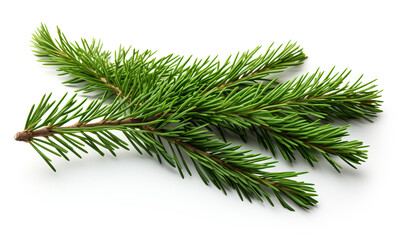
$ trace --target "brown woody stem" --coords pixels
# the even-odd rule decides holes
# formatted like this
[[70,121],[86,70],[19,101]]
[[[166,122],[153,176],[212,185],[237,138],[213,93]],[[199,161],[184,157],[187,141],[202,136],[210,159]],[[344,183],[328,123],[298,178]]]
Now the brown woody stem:
[[121,94],[121,90],[115,86],[109,83],[104,77],[100,77],[100,80],[106,84],[110,87],[115,91],[116,95],[119,95],[120,93],[122,98],[126,97],[122,95],[124,94],[122,94]]

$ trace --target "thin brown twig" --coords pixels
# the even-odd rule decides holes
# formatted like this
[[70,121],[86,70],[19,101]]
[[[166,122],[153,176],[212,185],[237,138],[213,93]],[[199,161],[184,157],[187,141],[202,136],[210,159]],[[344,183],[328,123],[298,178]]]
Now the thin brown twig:
[[[99,77],[99,78],[102,82],[106,84],[110,87],[115,91],[116,95],[119,95],[119,93],[121,97],[124,98],[126,97],[122,94],[122,93],[120,89],[115,86],[111,84],[103,77]],[[94,73],[96,72],[94,71],[93,71]]]

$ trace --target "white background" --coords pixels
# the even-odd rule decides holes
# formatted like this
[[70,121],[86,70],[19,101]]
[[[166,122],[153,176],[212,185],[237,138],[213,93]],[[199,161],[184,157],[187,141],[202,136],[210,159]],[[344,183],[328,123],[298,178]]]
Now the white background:
[[[1,76],[0,193],[0,239],[262,239],[278,238],[289,239],[341,239],[366,238],[401,239],[402,211],[402,187],[400,174],[403,170],[402,157],[402,81],[403,71],[402,30],[403,16],[400,1],[205,1],[194,3],[190,1],[105,1],[62,1],[38,1],[2,1],[0,19]],[[56,173],[52,172],[29,145],[14,141],[13,135],[22,129],[30,107],[45,93],[53,92],[56,98],[73,89],[63,86],[54,68],[40,65],[32,54],[30,44],[31,35],[42,22],[47,24],[53,34],[57,24],[72,41],[81,37],[102,39],[106,49],[113,51],[119,47],[132,45],[137,48],[158,50],[161,55],[171,53],[204,57],[218,54],[222,56],[262,45],[266,47],[273,41],[281,43],[291,40],[300,42],[309,57],[305,64],[288,72],[289,77],[319,68],[328,70],[335,65],[337,70],[352,69],[351,81],[364,72],[364,82],[378,78],[379,88],[383,88],[383,111],[373,124],[355,121],[349,129],[352,139],[359,139],[370,145],[368,161],[356,170],[346,167],[340,175],[323,162],[313,169],[301,159],[291,166],[280,158],[276,170],[310,171],[299,179],[315,183],[319,204],[307,212],[297,207],[295,212],[289,212],[277,204],[274,208],[267,204],[241,202],[233,191],[227,197],[213,187],[206,187],[198,176],[186,177],[183,181],[174,170],[146,156],[124,151],[116,158],[109,156],[102,158],[93,153],[80,160],[73,157],[71,162],[55,159]],[[271,154],[252,142],[245,147],[269,155]]]

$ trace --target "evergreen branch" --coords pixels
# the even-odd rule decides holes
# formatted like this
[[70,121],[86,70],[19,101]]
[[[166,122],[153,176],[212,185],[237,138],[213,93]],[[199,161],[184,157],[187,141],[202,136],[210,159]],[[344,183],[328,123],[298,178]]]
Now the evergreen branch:
[[33,41],[36,55],[46,64],[57,65],[62,74],[71,74],[74,78],[64,82],[69,84],[86,83],[85,87],[80,89],[86,92],[112,90],[116,93],[126,96],[123,91],[131,91],[135,94],[134,88],[144,91],[154,87],[156,83],[165,80],[174,81],[180,78],[190,79],[196,85],[206,91],[219,90],[224,87],[235,86],[241,84],[251,84],[273,73],[281,72],[287,67],[301,64],[306,57],[301,48],[294,43],[290,43],[272,50],[273,43],[265,53],[255,57],[260,47],[242,54],[238,53],[234,59],[230,57],[221,65],[217,58],[201,60],[196,59],[191,63],[191,57],[186,59],[179,56],[169,55],[159,59],[151,58],[154,53],[148,50],[143,53],[133,50],[132,56],[128,57],[129,50],[119,49],[115,54],[114,63],[109,62],[110,56],[109,52],[102,51],[102,44],[93,40],[91,45],[83,38],[81,44],[69,42],[58,28],[58,40],[53,40],[46,26],[42,24],[33,37]]
[[342,137],[349,136],[346,130],[348,126],[338,127],[334,127],[331,125],[321,125],[318,121],[310,122],[302,118],[295,115],[291,115],[286,117],[280,117],[274,114],[267,113],[258,117],[225,115],[217,118],[223,119],[218,122],[214,122],[205,119],[202,123],[208,122],[217,127],[223,127],[242,135],[246,139],[246,130],[254,131],[256,136],[261,144],[266,148],[270,149],[275,156],[276,154],[275,144],[284,158],[290,161],[295,160],[294,151],[298,151],[313,167],[313,162],[320,162],[315,153],[320,153],[338,172],[342,167],[330,156],[335,155],[352,167],[357,168],[352,164],[359,164],[367,158],[365,147],[362,142],[354,140],[352,141],[343,141]]
[[[292,172],[276,173],[269,173],[262,170],[273,167],[274,162],[266,162],[267,157],[258,157],[258,154],[245,154],[250,151],[236,151],[240,146],[229,146],[230,144],[211,139],[213,135],[208,133],[201,127],[191,127],[188,121],[179,121],[182,113],[172,113],[169,120],[164,118],[163,110],[151,117],[145,117],[141,110],[142,106],[133,107],[127,104],[126,98],[122,100],[119,95],[111,104],[103,105],[107,98],[106,93],[103,99],[91,102],[86,109],[82,108],[83,102],[77,104],[74,96],[61,107],[65,96],[58,102],[49,102],[50,96],[44,96],[37,107],[33,106],[27,120],[25,131],[17,133],[16,140],[29,142],[32,146],[44,159],[51,168],[55,170],[51,163],[51,159],[45,155],[43,150],[68,160],[67,154],[69,151],[80,157],[79,151],[86,152],[83,146],[88,146],[104,156],[102,149],[107,149],[115,156],[115,149],[122,148],[129,150],[127,143],[110,131],[122,131],[126,137],[140,153],[139,146],[149,153],[154,152],[159,159],[164,158],[166,162],[177,169],[183,177],[182,166],[189,170],[179,149],[176,154],[171,145],[179,147],[193,159],[193,163],[199,174],[205,182],[210,181],[225,193],[224,185],[234,188],[242,199],[244,197],[251,201],[251,196],[261,200],[265,199],[273,205],[267,187],[271,190],[284,207],[293,210],[282,196],[286,196],[301,207],[306,208],[316,203],[314,190],[309,184],[289,179],[300,174]],[[159,137],[165,138],[172,149],[171,153],[167,152]],[[166,122],[179,124],[164,129],[160,126],[167,126]],[[78,120],[74,125],[64,126],[66,122]],[[92,121],[103,118],[96,122]]]
[[55,40],[51,37],[46,26],[42,24],[41,26],[33,36],[33,43],[35,55],[42,58],[38,60],[46,65],[54,65],[59,66],[60,75],[70,74],[75,77],[70,82],[78,83],[83,82],[79,79],[86,79],[87,82],[100,85],[98,90],[109,90],[108,86],[101,81],[101,72],[97,72],[93,69],[101,70],[102,69],[105,71],[108,67],[108,63],[111,56],[110,52],[106,51],[102,51],[102,44],[93,40],[91,44],[84,39],[81,39],[82,48],[77,42],[73,43],[68,42],[63,33],[58,29],[59,40]]
[[[370,101],[372,108],[368,107],[366,112],[361,112],[363,118],[379,111],[379,91],[367,91],[375,87],[368,84],[361,84],[360,79],[350,87],[347,85],[339,87],[346,76],[342,74],[331,77],[331,73],[324,80],[320,80],[323,73],[315,73],[306,80],[306,76],[279,85],[268,93],[264,94],[270,86],[261,84],[253,87],[247,87],[241,90],[234,89],[225,99],[213,95],[211,100],[205,100],[195,109],[196,113],[189,112],[191,118],[201,120],[202,124],[209,123],[217,127],[225,127],[245,138],[247,129],[254,131],[261,144],[275,153],[273,142],[275,142],[283,156],[290,161],[294,159],[294,150],[298,151],[311,164],[319,161],[314,152],[318,151],[338,172],[341,167],[330,155],[336,155],[348,164],[355,168],[352,164],[359,164],[367,158],[364,144],[359,141],[342,141],[342,137],[347,136],[346,127],[334,127],[330,125],[321,125],[319,121],[309,121],[301,117],[323,117],[320,112],[314,112],[314,108],[319,109],[326,113],[325,108],[352,109],[356,106],[358,113],[361,105],[367,105]],[[309,104],[306,111],[295,111],[292,107],[306,104],[307,101]],[[339,112],[333,111],[335,117]],[[350,114],[351,117],[358,116]],[[319,98],[323,101],[318,102]]]
[[[263,146],[276,153],[275,144],[285,159],[293,161],[295,152],[299,152],[311,165],[319,160],[321,154],[338,172],[341,167],[333,158],[338,157],[353,167],[367,159],[364,143],[357,141],[343,141],[348,126],[334,127],[330,124],[322,125],[321,120],[341,119],[346,120],[353,118],[371,120],[380,110],[380,93],[373,81],[365,84],[359,79],[351,85],[344,82],[350,72],[333,73],[333,69],[328,75],[318,71],[311,75],[307,74],[284,83],[276,83],[277,79],[265,80],[268,75],[282,71],[289,66],[301,64],[305,57],[300,47],[293,43],[272,50],[273,43],[266,52],[257,56],[260,47],[229,58],[222,64],[216,58],[202,60],[170,55],[159,58],[153,57],[154,53],[148,50],[141,52],[134,50],[119,48],[112,61],[110,52],[102,50],[102,44],[94,40],[90,44],[83,38],[81,44],[69,42],[58,28],[58,39],[53,40],[44,24],[34,33],[33,41],[36,54],[46,64],[57,65],[62,75],[68,74],[73,77],[64,83],[85,85],[79,91],[101,93],[102,97],[85,108],[73,98],[65,102],[65,96],[58,102],[49,102],[50,96],[45,95],[37,107],[32,106],[23,132],[17,133],[16,140],[29,142],[54,171],[50,158],[45,155],[43,151],[68,159],[68,151],[81,158],[79,151],[86,152],[84,146],[89,146],[102,155],[105,148],[114,155],[117,148],[129,150],[127,142],[113,133],[119,130],[140,154],[143,150],[151,155],[155,154],[161,163],[163,158],[170,166],[176,167],[183,178],[183,170],[190,172],[182,153],[186,153],[191,159],[196,170],[205,183],[211,182],[225,193],[225,185],[234,188],[242,199],[253,197],[273,203],[267,190],[271,190],[284,207],[293,210],[282,198],[286,196],[300,206],[306,208],[316,203],[314,191],[308,184],[289,179],[300,174],[292,172],[282,173],[269,173],[263,170],[273,166],[274,162],[265,162],[268,158],[242,151],[238,151],[239,147],[214,139],[215,135],[208,132],[213,125],[225,136],[222,129],[226,128],[237,133],[245,140],[248,131],[252,131]],[[114,99],[110,104],[105,104],[106,99]]]
[[[238,63],[234,63],[234,69],[240,65],[242,70],[244,68],[248,70],[238,72],[235,77],[231,78],[224,79],[222,84],[212,90],[220,90],[229,86],[233,87],[244,81],[256,80],[260,80],[272,73],[276,73],[281,72],[286,68],[290,66],[294,66],[302,64],[302,62],[306,57],[301,48],[295,43],[288,42],[281,52],[282,44],[276,49],[274,51],[270,52],[271,47],[272,49],[273,43],[269,48],[266,53],[262,56],[262,55],[246,64],[242,60],[242,56]],[[246,53],[246,59],[250,59],[258,49],[252,51],[250,58]],[[250,64],[254,67],[249,67]],[[236,62],[237,56],[236,58],[234,62]],[[258,62],[256,63],[250,63],[252,62]]]
[[371,121],[370,117],[376,117],[376,113],[383,112],[379,109],[381,101],[379,100],[381,91],[375,89],[377,85],[374,84],[375,80],[364,84],[361,80],[362,76],[350,85],[349,81],[342,86],[351,71],[344,70],[342,73],[333,73],[334,68],[326,75],[322,72],[317,71],[311,75],[307,74],[283,84],[278,85],[266,95],[268,102],[261,108],[272,109],[280,109],[284,112],[291,113],[298,113],[304,117],[322,118],[329,120],[338,118],[345,120],[362,118]]

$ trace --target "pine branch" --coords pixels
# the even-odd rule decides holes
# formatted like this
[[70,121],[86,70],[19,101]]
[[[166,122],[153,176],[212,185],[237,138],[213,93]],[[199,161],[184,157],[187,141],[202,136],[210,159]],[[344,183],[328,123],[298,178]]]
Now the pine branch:
[[86,92],[112,90],[117,93],[116,88],[131,91],[136,88],[142,91],[152,88],[159,82],[165,80],[173,81],[179,78],[192,78],[193,84],[208,91],[215,91],[223,88],[254,84],[258,80],[262,80],[270,74],[284,71],[286,67],[299,65],[306,57],[301,48],[294,43],[289,43],[272,50],[273,43],[265,53],[255,57],[260,47],[256,48],[250,52],[238,53],[234,59],[230,57],[222,64],[216,58],[196,59],[191,63],[191,57],[186,59],[180,56],[169,55],[158,59],[152,57],[154,53],[148,50],[142,53],[133,49],[132,56],[128,56],[130,49],[126,50],[120,48],[115,54],[115,62],[109,62],[110,56],[109,52],[102,51],[102,44],[93,40],[91,45],[85,39],[81,39],[82,44],[69,42],[58,28],[58,39],[53,40],[46,26],[42,24],[33,37],[33,41],[36,55],[46,64],[59,66],[62,75],[68,74],[75,77],[64,82],[68,84],[86,83],[84,88],[78,89]]
[[[273,43],[269,48],[267,52],[259,57],[261,60],[255,67],[248,71],[244,72],[238,73],[236,77],[232,79],[227,79],[218,87],[211,89],[215,91],[223,89],[224,88],[233,87],[237,85],[242,82],[250,80],[262,80],[270,74],[273,73],[281,72],[287,67],[291,66],[295,66],[301,64],[304,59],[306,59],[306,55],[302,53],[302,49],[294,43],[292,45],[289,41],[282,51],[280,51],[282,45],[272,52],[269,50],[273,47]],[[235,69],[239,65],[246,65],[241,60],[237,63],[234,63]],[[266,61],[266,63],[262,65],[263,59],[270,59],[270,61]],[[277,55],[275,54],[281,52]]]
[[[294,160],[294,150],[298,151],[311,165],[319,160],[312,151],[319,151],[339,172],[340,165],[329,155],[336,155],[350,165],[355,168],[352,164],[359,164],[367,158],[361,141],[341,141],[341,137],[348,135],[345,127],[334,128],[330,125],[321,125],[318,121],[309,123],[312,118],[331,120],[331,118],[363,118],[371,121],[370,117],[375,117],[377,112],[382,112],[379,108],[381,102],[379,99],[381,91],[373,90],[376,86],[371,82],[364,85],[359,79],[350,86],[349,84],[341,85],[350,72],[337,73],[332,75],[332,70],[326,77],[318,71],[310,76],[306,75],[279,85],[261,98],[256,97],[256,90],[250,91],[244,95],[240,94],[238,99],[247,99],[247,102],[238,101],[234,98],[227,100],[233,107],[258,103],[251,108],[244,108],[244,112],[226,112],[227,119],[234,115],[236,119],[245,118],[249,123],[253,118],[252,129],[261,144],[276,154],[274,143],[278,146],[279,150],[285,159]],[[232,122],[228,122],[225,127],[239,134],[245,139],[247,131],[241,129],[246,127],[242,124],[236,125]],[[277,115],[281,117],[274,120],[268,120]],[[265,123],[261,124],[257,119],[259,116]],[[300,118],[305,117],[308,121]],[[299,116],[295,118],[289,116]]]
[[319,162],[319,158],[315,155],[317,153],[321,154],[338,172],[342,168],[331,155],[336,156],[340,158],[350,166],[356,168],[353,164],[359,164],[367,158],[363,143],[355,140],[351,141],[343,141],[342,137],[349,136],[346,130],[348,126],[338,127],[334,127],[330,125],[321,125],[318,121],[314,122],[310,122],[302,118],[295,115],[291,115],[286,117],[280,117],[274,114],[266,113],[263,115],[251,117],[247,115],[241,116],[240,115],[224,114],[221,116],[216,116],[216,119],[222,119],[221,122],[213,122],[210,120],[205,120],[201,123],[209,122],[218,127],[223,127],[242,135],[246,134],[245,130],[251,130],[255,132],[260,144],[269,149],[276,156],[275,144],[284,158],[290,161],[295,160],[294,152],[297,151],[313,166],[314,162]]
[[[236,151],[240,146],[229,146],[230,144],[211,139],[213,135],[208,133],[201,127],[191,127],[188,121],[180,121],[183,112],[171,113],[169,120],[164,117],[163,109],[151,117],[144,117],[142,113],[144,106],[137,106],[134,111],[130,104],[126,104],[127,97],[122,100],[119,95],[112,103],[105,105],[107,94],[103,99],[91,102],[85,110],[82,106],[84,102],[78,103],[74,96],[62,106],[66,95],[58,102],[49,102],[50,96],[44,96],[37,107],[32,106],[24,131],[17,133],[16,140],[29,142],[32,146],[44,159],[54,171],[50,158],[43,153],[44,150],[55,155],[68,159],[67,155],[69,151],[80,157],[79,151],[88,152],[82,147],[89,146],[102,155],[104,155],[102,148],[107,149],[115,156],[115,149],[122,148],[129,150],[127,143],[110,131],[121,131],[140,153],[139,146],[149,153],[154,152],[159,159],[164,158],[168,164],[177,168],[183,178],[182,165],[190,172],[178,147],[188,154],[193,160],[194,166],[205,183],[209,180],[225,193],[225,185],[235,188],[242,200],[243,196],[250,201],[252,196],[260,200],[265,199],[272,204],[267,187],[271,190],[284,207],[293,210],[282,197],[286,196],[300,206],[306,208],[316,203],[314,191],[310,184],[289,179],[300,174],[292,172],[274,173],[269,173],[262,170],[272,167],[275,162],[266,162],[267,157],[258,157],[258,154],[245,154],[250,151]],[[161,137],[167,140],[173,152],[169,153],[159,139]],[[79,120],[75,124],[65,127],[66,123]],[[172,149],[172,144],[177,147],[177,153]],[[168,126],[175,122],[177,126]],[[94,119],[102,119],[94,123]]]
[[[334,127],[328,124],[323,126],[319,121],[308,121],[299,115],[306,116],[298,112],[281,109],[281,107],[303,103],[303,101],[314,101],[314,97],[310,97],[311,91],[301,88],[293,88],[302,84],[307,85],[311,82],[294,80],[280,85],[268,94],[264,94],[270,86],[261,84],[253,88],[249,86],[239,91],[235,89],[225,97],[214,95],[204,95],[203,101],[192,111],[186,114],[193,119],[198,119],[202,124],[208,123],[218,127],[227,128],[245,138],[247,130],[251,130],[255,132],[261,144],[276,154],[274,143],[278,146],[279,150],[286,159],[291,160],[295,159],[294,150],[298,151],[311,165],[319,160],[315,153],[320,153],[338,172],[341,167],[330,155],[338,156],[349,165],[359,164],[367,158],[364,144],[359,141],[342,141],[342,137],[347,136],[347,126],[339,127]],[[327,81],[320,82],[318,78],[316,84],[315,93],[322,97],[326,91],[329,98],[334,97],[331,102],[339,99],[342,105],[349,101],[347,92],[364,93],[361,98],[366,100],[371,99],[378,105],[378,91],[367,92],[357,83],[353,84],[354,90],[344,86],[340,89],[333,88],[335,81]],[[316,106],[328,107],[327,101]],[[297,101],[292,101],[289,99],[300,99]],[[365,86],[370,89],[374,87]],[[324,90],[323,86],[328,87]]]
[[350,85],[349,81],[343,85],[351,71],[344,70],[342,73],[333,73],[333,69],[326,75],[322,72],[317,71],[311,75],[307,74],[295,79],[282,84],[277,85],[269,94],[267,98],[271,100],[265,105],[266,109],[280,109],[284,112],[291,113],[297,113],[306,118],[321,118],[326,120],[339,119],[347,120],[350,119],[365,119],[372,122],[370,118],[375,117],[377,113],[382,112],[379,108],[382,101],[379,100],[381,91],[375,89],[377,85],[374,84],[375,80],[364,84],[361,80],[362,76]]
[[[154,57],[155,52],[133,50],[121,48],[115,52],[113,60],[110,52],[102,50],[102,43],[94,40],[90,43],[83,38],[80,43],[70,42],[58,28],[58,39],[53,39],[43,24],[33,36],[34,51],[46,65],[57,65],[61,75],[72,76],[64,83],[84,86],[77,90],[87,93],[98,93],[99,100],[91,102],[86,108],[75,100],[75,96],[66,102],[64,97],[58,102],[51,102],[46,94],[37,107],[33,106],[29,114],[24,131],[16,133],[16,140],[28,142],[43,158],[50,167],[55,170],[45,152],[67,159],[70,152],[81,158],[80,152],[88,153],[84,147],[90,147],[103,156],[105,149],[115,156],[118,148],[129,150],[129,142],[139,153],[143,151],[176,168],[183,178],[185,170],[191,174],[183,155],[189,156],[195,169],[206,184],[210,182],[226,194],[226,186],[235,189],[241,198],[265,200],[272,204],[270,193],[274,194],[284,207],[293,210],[283,197],[287,198],[305,209],[316,203],[314,190],[310,184],[289,179],[302,174],[293,172],[270,173],[265,170],[274,166],[274,162],[267,162],[268,158],[238,150],[241,146],[235,146],[217,139],[211,132],[211,126],[217,127],[225,140],[224,128],[236,133],[245,140],[248,132],[253,132],[261,144],[275,154],[279,151],[285,159],[292,161],[298,151],[312,166],[322,155],[338,172],[342,166],[335,160],[339,158],[353,167],[367,159],[365,147],[361,141],[343,141],[343,137],[347,136],[347,126],[335,127],[321,122],[336,119],[365,119],[369,121],[380,112],[380,93],[373,81],[365,84],[359,79],[351,84],[345,81],[350,72],[334,73],[332,69],[327,75],[319,71],[282,83],[265,78],[271,74],[281,72],[288,67],[299,65],[306,57],[301,48],[292,42],[274,49],[272,44],[265,53],[258,55],[259,47],[227,59],[222,63],[215,58],[200,59],[186,58],[172,54],[158,58]],[[124,135],[125,139],[116,135],[117,130]],[[106,105],[107,98],[113,101]]]

